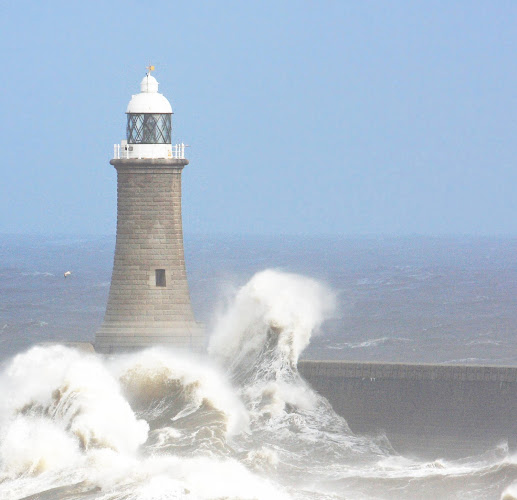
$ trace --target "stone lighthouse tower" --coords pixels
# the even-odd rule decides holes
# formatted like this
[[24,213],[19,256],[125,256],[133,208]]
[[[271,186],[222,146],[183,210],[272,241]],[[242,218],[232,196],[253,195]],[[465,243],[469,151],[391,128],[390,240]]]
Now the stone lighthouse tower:
[[152,66],[140,84],[141,92],[132,96],[127,108],[126,140],[115,146],[114,158],[110,162],[117,171],[117,224],[116,245],[110,291],[104,321],[96,335],[95,348],[101,352],[132,350],[153,345],[163,345],[200,350],[204,345],[203,328],[195,321],[190,302],[184,257],[181,209],[181,171],[189,162],[185,157],[183,144],[171,146],[172,109],[168,99],[158,92],[158,82],[151,74]]

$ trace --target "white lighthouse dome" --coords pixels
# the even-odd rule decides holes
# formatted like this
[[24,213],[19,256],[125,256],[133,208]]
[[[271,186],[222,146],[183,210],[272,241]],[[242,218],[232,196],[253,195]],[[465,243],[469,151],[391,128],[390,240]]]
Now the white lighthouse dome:
[[159,84],[156,79],[155,77],[154,77],[150,74],[146,74],[142,80],[140,85],[141,89],[141,92],[158,92],[158,88]]
[[142,79],[140,86],[142,88],[140,93],[132,96],[132,98],[127,107],[126,113],[137,114],[144,113],[167,114],[172,114],[172,108],[167,98],[158,92],[158,82],[152,75],[148,74]]

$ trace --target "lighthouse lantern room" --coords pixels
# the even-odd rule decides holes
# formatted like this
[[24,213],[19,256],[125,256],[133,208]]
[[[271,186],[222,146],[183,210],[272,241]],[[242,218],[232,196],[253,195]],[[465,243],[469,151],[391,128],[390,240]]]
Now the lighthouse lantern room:
[[148,66],[148,71],[142,80],[140,86],[140,93],[133,95],[126,109],[127,118],[126,135],[126,140],[122,140],[120,144],[114,144],[114,158],[139,159],[147,158],[151,159],[170,158],[184,158],[184,144],[171,145],[172,120],[172,108],[170,103],[164,95],[158,92],[159,83],[151,73],[153,66]]

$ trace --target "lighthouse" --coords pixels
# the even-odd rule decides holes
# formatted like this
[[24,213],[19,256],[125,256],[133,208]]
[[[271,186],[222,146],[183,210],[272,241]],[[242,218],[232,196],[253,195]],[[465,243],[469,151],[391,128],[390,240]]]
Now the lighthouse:
[[117,170],[117,223],[116,244],[111,282],[104,322],[96,334],[95,350],[107,353],[132,350],[157,345],[200,350],[204,347],[203,327],[195,321],[190,301],[184,258],[181,207],[181,176],[183,168],[189,163],[185,156],[185,144],[171,145],[172,109],[167,97],[158,92],[158,82],[150,72],[155,68],[150,66],[140,85],[140,93],[133,95],[127,107],[126,139],[114,146],[114,158],[109,162]]

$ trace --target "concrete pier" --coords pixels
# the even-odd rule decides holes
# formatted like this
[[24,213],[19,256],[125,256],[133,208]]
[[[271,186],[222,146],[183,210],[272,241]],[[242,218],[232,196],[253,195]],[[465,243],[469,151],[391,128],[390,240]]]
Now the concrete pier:
[[517,368],[494,366],[405,364],[391,363],[368,363],[337,361],[300,361],[298,365],[300,372],[313,388],[328,399],[335,411],[346,419],[352,431],[359,434],[386,435],[397,452],[408,455],[412,454],[431,459],[442,458],[459,458],[482,452],[505,442],[514,450],[517,437]]

